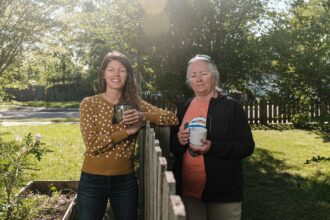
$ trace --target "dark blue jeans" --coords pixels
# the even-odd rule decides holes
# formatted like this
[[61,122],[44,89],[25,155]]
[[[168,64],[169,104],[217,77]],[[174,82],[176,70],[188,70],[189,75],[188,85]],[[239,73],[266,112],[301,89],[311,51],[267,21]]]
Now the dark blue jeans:
[[109,176],[96,175],[83,172],[82,171],[78,188],[77,204],[79,220],[102,220],[103,216],[104,216],[108,200],[110,201],[111,208],[114,213],[117,220],[137,220],[138,191],[136,178],[134,173],[127,174],[123,175]]

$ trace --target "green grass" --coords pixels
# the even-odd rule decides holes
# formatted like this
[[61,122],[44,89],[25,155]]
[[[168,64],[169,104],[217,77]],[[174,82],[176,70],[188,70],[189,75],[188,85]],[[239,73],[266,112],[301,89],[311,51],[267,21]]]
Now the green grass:
[[245,186],[245,199],[243,205],[243,219],[298,219],[330,219],[330,160],[323,160],[306,164],[306,161],[318,156],[330,158],[330,142],[328,142],[320,135],[313,132],[298,130],[254,130],[253,132],[256,144],[256,148],[254,154],[244,162]]
[[[292,220],[299,219],[330,219],[330,160],[323,159],[306,164],[306,161],[310,160],[314,157],[321,156],[326,158],[330,158],[330,141],[323,136],[314,132],[308,131],[290,129],[290,127],[258,127],[258,129],[254,129],[253,133],[256,143],[256,148],[254,154],[244,161],[244,181],[245,189],[243,207],[243,220],[286,219]],[[84,145],[81,138],[78,124],[51,124],[53,125],[33,126],[23,126],[1,127],[0,131],[10,131],[14,137],[17,134],[22,136],[31,131],[34,134],[39,133],[42,135],[42,139],[53,152],[46,155],[38,165],[39,170],[35,174],[30,176],[31,180],[47,179],[68,180],[78,179],[83,159]]]
[[34,101],[22,102],[13,101],[9,102],[0,102],[0,106],[3,105],[11,105],[11,109],[12,108],[23,106],[38,107],[57,108],[79,108],[79,106],[80,102],[76,101],[55,102],[39,101]]
[[[34,118],[18,119],[7,119],[4,121],[9,122],[37,122],[45,122],[60,123],[67,122],[65,123],[74,122],[79,122],[80,120],[79,118],[75,118],[72,117],[68,118],[36,118],[38,119]],[[1,119],[0,121],[1,123]]]
[[85,147],[82,140],[79,128],[79,124],[49,124],[51,125],[25,126],[16,126],[2,127],[0,131],[10,132],[12,134],[6,136],[5,139],[11,138],[15,140],[16,134],[22,137],[30,132],[34,135],[38,133],[42,134],[42,140],[52,152],[45,155],[41,161],[36,165],[39,170],[30,176],[30,180],[75,180],[79,179],[80,171],[83,159],[83,154]]

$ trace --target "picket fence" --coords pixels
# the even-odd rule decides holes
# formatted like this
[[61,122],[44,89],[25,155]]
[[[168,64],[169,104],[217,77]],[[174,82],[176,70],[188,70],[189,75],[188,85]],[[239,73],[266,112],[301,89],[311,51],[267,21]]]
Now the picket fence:
[[292,117],[298,113],[307,112],[312,120],[330,114],[330,104],[323,102],[310,104],[308,107],[296,106],[292,105],[289,103],[277,103],[263,100],[259,101],[257,100],[247,103],[242,103],[245,112],[250,124],[278,124],[291,123]]
[[[138,145],[139,143],[139,172],[138,170],[140,193],[139,201],[141,209],[140,212],[141,219],[148,220],[182,220],[186,219],[186,215],[184,206],[180,196],[176,195],[175,188],[175,184],[176,184],[174,176],[172,172],[168,170],[168,164],[167,160],[164,156],[158,139],[156,139],[155,129],[150,127],[150,123],[147,123],[146,127],[140,131]],[[168,133],[170,129],[166,128],[155,128],[160,129],[165,132],[159,132],[159,134],[163,136],[161,139],[169,139]]]
[[[308,113],[312,121],[320,117],[325,116],[330,114],[330,100],[320,101],[316,101],[308,106],[299,105],[289,101],[287,102],[282,102],[268,101],[263,99],[247,101],[230,96],[227,97],[233,99],[242,105],[245,111],[247,117],[250,124],[261,124],[265,125],[270,124],[283,124],[292,122],[292,118],[295,114],[304,112]],[[144,99],[157,106],[163,108],[175,111],[175,105],[166,103],[164,98],[154,97],[145,96]]]

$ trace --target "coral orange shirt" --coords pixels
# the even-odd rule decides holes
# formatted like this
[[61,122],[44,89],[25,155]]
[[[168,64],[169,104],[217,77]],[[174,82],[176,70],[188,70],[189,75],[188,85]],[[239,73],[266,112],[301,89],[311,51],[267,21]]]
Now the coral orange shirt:
[[[202,195],[205,186],[206,180],[206,175],[204,161],[204,157],[205,156],[201,155],[194,157],[190,154],[187,150],[183,156],[182,177],[182,194],[185,196],[200,199]],[[195,97],[191,102],[187,110],[182,122],[181,126],[184,126],[184,124],[188,123],[194,118],[199,117],[203,117],[207,118],[208,104],[210,103],[203,103],[198,101]]]

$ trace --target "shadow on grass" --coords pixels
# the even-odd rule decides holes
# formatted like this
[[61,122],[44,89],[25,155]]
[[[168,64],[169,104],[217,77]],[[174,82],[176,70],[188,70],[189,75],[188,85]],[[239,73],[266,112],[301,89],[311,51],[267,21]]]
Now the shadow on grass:
[[[283,219],[287,220],[322,219],[330,219],[330,179],[329,175],[317,171],[312,178],[308,179],[297,175],[294,175],[281,171],[289,167],[288,165],[272,156],[267,150],[261,149],[256,149],[252,157],[244,161],[244,173],[245,187],[242,220],[262,220]],[[309,166],[307,164],[303,166]],[[318,180],[323,179],[323,181]]]
[[54,123],[71,123],[69,122],[75,123],[80,122],[80,119],[78,118],[58,118],[54,119],[49,120]]
[[309,132],[316,134],[321,138],[323,139],[323,142],[328,143],[326,142],[330,142],[330,133],[322,132],[318,130],[312,130]]
[[251,128],[255,130],[278,130],[280,131],[285,130],[289,130],[294,129],[293,125],[291,124],[269,124],[265,125],[259,124],[255,124],[251,125]]

